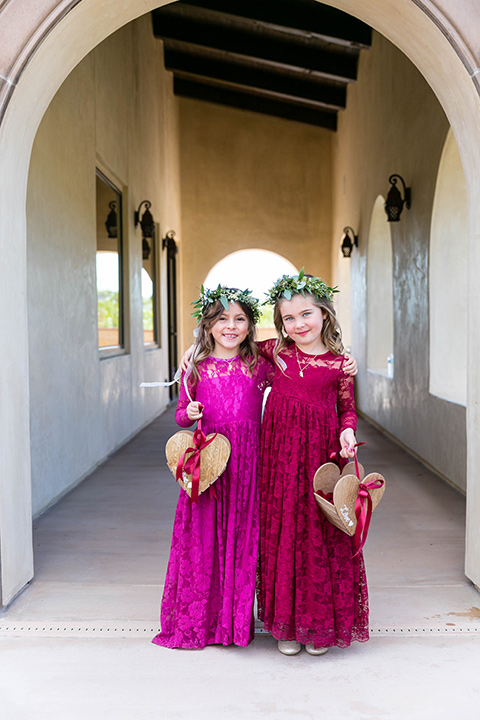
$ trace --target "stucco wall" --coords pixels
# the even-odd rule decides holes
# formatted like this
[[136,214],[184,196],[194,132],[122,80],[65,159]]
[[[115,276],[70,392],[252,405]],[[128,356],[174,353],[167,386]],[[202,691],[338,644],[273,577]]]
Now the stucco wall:
[[213,266],[225,256],[235,250],[257,248],[272,251],[284,256],[297,267],[305,266],[309,272],[321,275],[330,281],[331,260],[330,251],[331,223],[331,150],[332,134],[324,129],[182,98],[180,104],[183,275],[184,347],[191,343],[193,323],[189,319],[191,301],[198,297],[198,289]]
[[[92,470],[104,458],[162,410],[168,401],[167,390],[139,389],[141,380],[164,379],[168,373],[166,321],[161,323],[161,348],[145,351],[143,345],[141,281],[141,233],[133,227],[133,213],[141,200],[148,198],[160,230],[158,242],[168,229],[180,231],[177,104],[171,89],[171,77],[163,69],[162,44],[153,38],[149,18],[145,16],[115,33],[95,49],[74,69],[54,98],[41,123],[32,152],[27,199],[28,245],[28,304],[29,324],[33,514],[39,513]],[[105,172],[123,192],[126,277],[126,355],[101,360],[97,347],[95,254],[96,250],[95,206],[95,167]],[[165,257],[161,255],[161,291],[162,319],[166,317],[166,292]]]
[[[359,361],[358,392],[358,408],[460,489],[466,489],[466,437],[465,408],[429,394],[428,309],[428,272],[430,225],[437,174],[442,151],[449,126],[443,111],[432,91],[417,70],[401,52],[380,35],[374,34],[372,50],[362,53],[357,84],[349,87],[347,109],[340,117],[338,132],[334,142],[334,225],[333,242],[335,247],[347,218],[359,233],[359,249],[355,250],[349,265],[335,253],[335,279],[340,282],[351,272],[352,328],[352,349]],[[398,172],[412,191],[412,208],[404,209],[400,222],[391,224],[393,249],[394,335],[395,377],[390,379],[368,371],[366,364],[367,313],[366,296],[368,231],[374,202],[378,195],[386,196],[389,187],[388,176]]]

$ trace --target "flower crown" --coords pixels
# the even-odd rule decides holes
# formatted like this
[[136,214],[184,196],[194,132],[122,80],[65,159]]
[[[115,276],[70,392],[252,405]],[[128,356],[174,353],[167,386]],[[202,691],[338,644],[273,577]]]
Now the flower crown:
[[303,267],[298,276],[294,276],[284,275],[276,281],[272,288],[266,293],[267,299],[263,304],[274,304],[282,298],[289,300],[296,294],[310,294],[319,298],[325,298],[332,302],[333,294],[339,292],[337,288],[327,286],[325,282],[319,278],[315,277],[306,276]]
[[228,311],[230,303],[240,302],[248,306],[252,312],[255,324],[261,319],[261,313],[259,300],[251,295],[252,291],[248,289],[242,290],[219,285],[216,289],[205,289],[202,284],[200,291],[200,297],[195,301],[191,303],[195,309],[192,313],[192,317],[195,317],[199,322],[208,306],[218,301],[220,301],[226,311]]

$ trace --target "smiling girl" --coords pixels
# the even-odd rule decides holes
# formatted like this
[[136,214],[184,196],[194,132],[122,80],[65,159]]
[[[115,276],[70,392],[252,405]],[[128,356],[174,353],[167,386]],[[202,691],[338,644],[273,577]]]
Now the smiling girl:
[[355,557],[351,538],[330,524],[319,510],[313,496],[312,483],[316,469],[337,453],[350,458],[354,453],[356,421],[353,377],[346,375],[341,336],[332,301],[334,291],[318,278],[304,275],[303,271],[297,276],[282,276],[268,293],[269,300],[274,306],[274,319],[279,339],[260,343],[261,352],[275,363],[275,374],[271,392],[267,401],[262,427],[260,471],[260,553],[258,580],[259,617],[278,642],[279,651],[291,655],[298,653],[304,644],[311,655],[321,655],[331,646],[347,647],[354,640],[368,640],[368,601],[365,571],[362,553]]
[[170,555],[161,608],[161,632],[152,640],[156,644],[171,648],[202,648],[210,644],[247,646],[253,637],[253,610],[259,535],[257,465],[263,392],[270,383],[274,371],[271,363],[258,355],[254,340],[255,324],[260,314],[257,300],[247,291],[220,286],[215,290],[203,290],[196,304],[199,316],[198,336],[192,362],[193,366],[182,384],[176,414],[176,422],[183,427],[188,427],[201,418],[203,433],[223,433],[231,442],[231,454],[226,470],[214,485],[215,493],[207,491],[200,495],[197,504],[192,503],[186,492],[181,488],[175,518]]

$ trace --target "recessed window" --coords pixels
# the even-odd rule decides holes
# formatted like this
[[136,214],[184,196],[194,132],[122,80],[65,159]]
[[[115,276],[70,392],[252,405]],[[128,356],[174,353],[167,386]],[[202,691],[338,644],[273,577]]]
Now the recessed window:
[[388,377],[393,377],[393,361],[394,333],[393,310],[393,278],[392,245],[390,226],[387,220],[384,208],[384,198],[380,195],[375,202],[371,219],[368,240],[367,271],[367,365],[368,369]]
[[467,324],[468,228],[468,214],[466,184],[460,157],[451,129],[447,136],[439,166],[434,198],[431,226],[429,267],[430,375],[430,394],[466,406],[467,390],[467,367],[466,362]]
[[143,238],[142,243],[143,265],[142,263],[141,281],[143,312],[143,337],[145,346],[156,346],[158,343],[158,289],[156,241],[155,235],[151,238]]
[[122,239],[122,193],[97,169],[96,178],[96,216],[97,238],[96,266],[97,288],[98,347],[103,350],[123,349],[124,343],[123,274]]

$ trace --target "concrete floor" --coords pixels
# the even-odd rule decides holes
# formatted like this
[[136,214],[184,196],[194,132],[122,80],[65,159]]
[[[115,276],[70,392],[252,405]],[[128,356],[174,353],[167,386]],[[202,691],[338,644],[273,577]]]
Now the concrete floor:
[[62,720],[146,720],[152,718],[242,719],[329,718],[340,715],[353,719],[480,719],[480,596],[463,574],[465,499],[363,421],[357,438],[369,441],[360,454],[366,469],[384,473],[388,489],[373,519],[365,551],[371,604],[371,641],[345,650],[333,649],[325,657],[311,657],[304,652],[292,659],[279,654],[274,639],[259,632],[249,648],[210,647],[202,651],[171,651],[149,643],[158,628],[159,605],[168,555],[172,521],[178,489],[164,463],[163,446],[175,429],[171,409],[105,463],[64,500],[35,522],[35,580],[0,617],[0,716],[2,720],[49,719],[54,715]]

